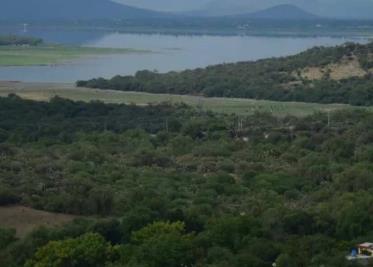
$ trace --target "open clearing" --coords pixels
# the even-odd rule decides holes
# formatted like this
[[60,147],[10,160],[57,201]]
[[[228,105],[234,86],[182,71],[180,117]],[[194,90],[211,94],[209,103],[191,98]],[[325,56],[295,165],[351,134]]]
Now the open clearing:
[[0,96],[6,96],[12,93],[16,94],[23,98],[40,101],[47,101],[56,96],[77,101],[93,101],[98,100],[107,103],[120,103],[141,105],[154,104],[163,102],[178,103],[183,103],[208,110],[218,112],[231,114],[246,115],[254,114],[256,112],[269,112],[277,116],[284,116],[289,115],[300,116],[304,116],[312,114],[316,112],[330,111],[340,109],[348,109],[357,108],[348,105],[338,104],[321,104],[294,102],[282,102],[258,100],[227,98],[209,98],[194,96],[144,93],[134,92],[128,92],[82,88],[78,88],[71,84],[37,83],[9,82],[0,82]]
[[89,47],[70,46],[50,45],[43,45],[39,46],[0,46],[0,66],[23,66],[46,65],[50,65],[64,63],[70,60],[90,56],[96,56],[131,53],[150,53],[150,51],[130,49],[99,48]]
[[43,211],[36,210],[22,206],[11,206],[1,207],[0,205],[0,227],[5,228],[11,228],[16,229],[17,233],[17,237],[22,238],[33,230],[37,228],[42,226],[47,227],[56,227],[68,223],[77,218],[76,216],[61,214],[52,213]]

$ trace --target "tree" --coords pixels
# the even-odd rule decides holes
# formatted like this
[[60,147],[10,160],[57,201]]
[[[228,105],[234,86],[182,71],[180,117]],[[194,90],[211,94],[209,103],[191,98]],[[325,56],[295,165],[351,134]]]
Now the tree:
[[285,215],[284,219],[283,220],[283,225],[285,232],[289,234],[304,235],[308,235],[312,233],[314,229],[314,223],[315,225],[314,219],[311,215],[306,212],[302,211],[291,211],[289,214]]
[[17,230],[11,229],[6,229],[0,228],[0,250],[1,250],[5,248],[10,244],[15,241],[16,241],[16,235],[15,237],[16,231]]
[[105,263],[114,261],[117,256],[117,248],[110,245],[103,237],[98,234],[89,233],[74,239],[68,239],[61,241],[51,241],[46,245],[38,249],[33,258],[26,263],[25,267],[101,267],[105,265]]
[[276,261],[276,267],[296,267],[296,266],[293,259],[287,254],[280,254]]
[[184,223],[178,222],[173,223],[167,222],[155,222],[133,233],[131,240],[132,245],[130,250],[132,251],[128,257],[129,262],[135,263],[142,266],[155,267],[166,267],[193,266],[194,258],[192,254],[192,247],[193,235],[187,234],[185,232],[185,227]]

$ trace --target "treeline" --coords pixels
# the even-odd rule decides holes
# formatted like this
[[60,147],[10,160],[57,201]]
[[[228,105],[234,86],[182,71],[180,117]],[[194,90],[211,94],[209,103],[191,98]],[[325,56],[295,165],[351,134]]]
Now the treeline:
[[289,117],[275,118],[268,114],[257,114],[247,117],[216,114],[193,109],[189,107],[164,104],[158,106],[106,105],[100,102],[84,103],[55,98],[49,103],[26,101],[13,95],[7,98],[0,98],[0,205],[19,204],[43,210],[89,216],[57,229],[38,229],[22,239],[16,239],[13,229],[0,229],[0,265],[9,267],[66,266],[103,267],[136,266],[159,267],[200,266],[267,267],[275,263],[280,267],[316,267],[321,266],[336,267],[359,266],[344,259],[354,245],[373,240],[373,114],[362,110],[317,114],[304,118]]
[[8,46],[12,45],[17,46],[24,45],[35,46],[39,45],[43,43],[43,40],[39,38],[23,36],[11,35],[0,35],[0,46]]
[[[200,95],[210,97],[230,97],[273,100],[278,101],[295,101],[325,103],[343,103],[367,106],[373,104],[373,75],[370,71],[373,67],[373,43],[362,45],[350,43],[332,48],[317,47],[294,56],[261,60],[253,62],[244,62],[212,66],[202,69],[188,70],[180,72],[172,72],[161,74],[149,71],[139,71],[133,76],[116,76],[111,79],[105,79],[101,78],[77,82],[77,86],[105,89],[112,89],[126,91],[138,91],[143,92]],[[310,80],[300,75],[303,69],[311,67],[322,67],[339,62],[344,59],[353,60],[358,59],[361,66],[367,73],[364,77],[352,77],[333,81],[327,73],[321,80]]]

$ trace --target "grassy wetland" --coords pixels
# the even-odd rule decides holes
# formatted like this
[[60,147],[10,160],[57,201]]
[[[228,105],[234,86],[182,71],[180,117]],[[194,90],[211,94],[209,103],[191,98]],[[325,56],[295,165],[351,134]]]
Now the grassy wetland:
[[84,57],[90,57],[132,53],[149,53],[150,51],[132,49],[128,48],[100,48],[76,46],[54,45],[49,45],[28,46],[25,45],[19,46],[12,45],[0,46],[0,66],[35,66],[48,65],[61,64]]

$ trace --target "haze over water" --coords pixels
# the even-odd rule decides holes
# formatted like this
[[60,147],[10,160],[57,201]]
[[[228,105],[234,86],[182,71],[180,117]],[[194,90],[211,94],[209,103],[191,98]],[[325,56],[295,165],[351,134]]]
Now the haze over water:
[[83,58],[62,64],[50,66],[14,67],[0,67],[0,80],[12,80],[40,82],[74,82],[81,79],[88,79],[96,77],[103,77],[107,78],[117,75],[128,75],[133,74],[137,71],[147,69],[162,72],[197,68],[215,64],[261,59],[263,58],[283,56],[294,54],[315,46],[331,46],[341,44],[348,41],[355,41],[366,42],[366,39],[353,39],[325,37],[271,37],[243,36],[165,35],[157,34],[97,33],[90,31],[85,32],[79,31],[35,31],[29,32],[30,35],[41,37],[47,42],[83,45],[95,47],[124,48],[129,48],[153,51],[155,53],[142,53],[115,55]]

